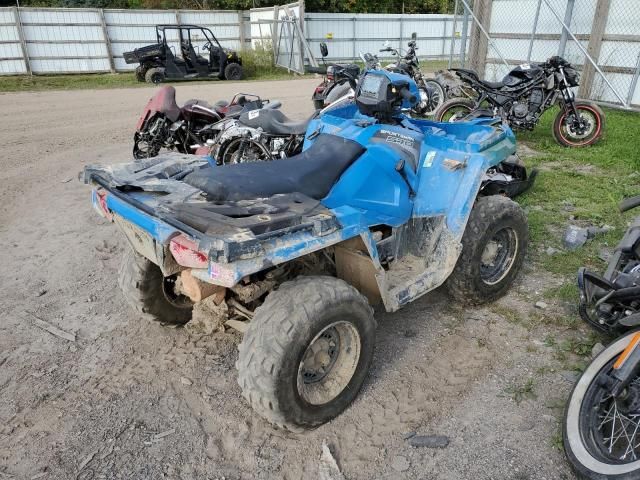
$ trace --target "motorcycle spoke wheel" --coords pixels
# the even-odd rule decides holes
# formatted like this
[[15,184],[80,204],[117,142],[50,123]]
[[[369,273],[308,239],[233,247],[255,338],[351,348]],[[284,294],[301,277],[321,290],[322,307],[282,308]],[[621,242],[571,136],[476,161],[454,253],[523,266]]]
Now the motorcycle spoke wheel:
[[425,81],[425,88],[419,88],[420,98],[420,102],[417,109],[420,114],[428,116],[433,115],[436,111],[445,101],[445,93],[443,88],[437,81],[429,80]]
[[633,380],[622,397],[614,398],[609,392],[603,381],[612,371],[614,358],[598,375],[587,391],[583,408],[583,436],[587,448],[593,456],[604,461],[615,463],[625,463],[634,462],[640,459],[640,391],[640,376]]
[[264,146],[256,142],[242,139],[234,139],[228,145],[223,154],[222,163],[227,164],[246,163],[250,162],[269,161],[273,159]]

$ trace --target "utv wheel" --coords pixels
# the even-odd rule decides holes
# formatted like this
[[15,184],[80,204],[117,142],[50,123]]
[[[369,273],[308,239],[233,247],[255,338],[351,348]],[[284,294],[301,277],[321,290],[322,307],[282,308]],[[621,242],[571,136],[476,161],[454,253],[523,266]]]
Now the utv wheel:
[[229,63],[224,70],[224,77],[228,80],[236,81],[242,79],[243,70],[241,65],[237,63]]
[[119,285],[129,305],[138,312],[146,315],[153,320],[165,323],[180,324],[186,324],[191,318],[193,304],[188,298],[174,292],[175,276],[164,277],[159,267],[144,257],[129,249],[123,259],[119,273]]
[[470,304],[479,304],[493,301],[505,294],[522,266],[528,242],[528,226],[526,217],[520,206],[509,198],[502,196],[479,197],[473,208],[462,239],[462,251],[453,272],[447,281],[448,290],[456,300]]
[[338,278],[322,277],[301,277],[281,285],[278,290],[269,294],[262,306],[258,308],[239,348],[239,357],[236,365],[239,372],[238,380],[245,398],[260,416],[279,427],[298,432],[319,426],[337,416],[354,400],[366,377],[373,355],[376,325],[372,310],[367,301],[356,289]]
[[135,70],[135,76],[137,81],[140,82],[145,82],[146,67],[138,66]]
[[157,68],[151,68],[146,72],[145,77],[146,82],[154,84],[159,84],[163,82],[165,78],[165,75],[163,69]]
[[587,122],[582,130],[574,124],[574,113],[568,107],[560,111],[555,119],[553,127],[553,134],[556,141],[561,145],[567,147],[581,147],[593,145],[599,141],[604,131],[605,119],[604,113],[597,105],[590,102],[575,102],[576,109],[582,118]]
[[434,113],[434,119],[439,122],[453,122],[460,121],[475,109],[475,105],[474,100],[462,98],[454,98],[443,103]]

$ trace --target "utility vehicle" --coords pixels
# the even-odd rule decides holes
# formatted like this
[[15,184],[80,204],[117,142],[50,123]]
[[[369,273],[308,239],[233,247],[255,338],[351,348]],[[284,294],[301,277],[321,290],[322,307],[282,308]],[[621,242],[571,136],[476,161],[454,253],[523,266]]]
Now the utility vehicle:
[[[210,29],[195,25],[156,25],[156,33],[157,43],[139,48],[123,54],[125,62],[129,64],[139,64],[135,69],[137,81],[157,84],[162,82],[166,79],[173,80],[193,80],[216,77],[220,79],[237,80],[242,78],[242,61],[236,52],[222,47]],[[202,49],[208,53],[206,57],[195,49],[199,47],[193,43],[203,43]],[[169,43],[177,40],[180,52],[175,52]]]
[[358,84],[355,102],[330,109],[309,123],[302,154],[275,161],[212,166],[202,157],[170,153],[128,164],[85,167],[83,180],[94,187],[92,198],[95,209],[122,229],[132,248],[123,260],[119,283],[125,296],[135,309],[159,321],[185,324],[196,307],[219,313],[220,321],[244,333],[236,366],[244,397],[262,417],[293,432],[315,427],[340,414],[357,395],[372,361],[376,327],[373,305],[393,312],[446,282],[450,292],[467,305],[491,301],[505,293],[520,270],[528,243],[528,223],[521,207],[505,194],[516,194],[531,183],[516,157],[513,131],[492,118],[465,123],[442,123],[410,119],[401,113],[418,102],[418,88],[410,77],[385,71],[367,71]]

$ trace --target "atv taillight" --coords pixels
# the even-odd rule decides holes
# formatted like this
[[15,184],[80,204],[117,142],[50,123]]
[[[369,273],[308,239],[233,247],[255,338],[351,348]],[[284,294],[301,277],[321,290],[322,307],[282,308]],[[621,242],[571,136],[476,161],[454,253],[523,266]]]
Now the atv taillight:
[[208,268],[208,256],[206,253],[199,250],[195,241],[184,235],[179,235],[171,239],[169,247],[174,258],[179,265],[190,268]]
[[112,221],[113,216],[107,204],[107,193],[104,191],[96,191],[95,193],[98,205],[103,214],[108,220]]
[[324,86],[317,86],[315,89],[315,94],[322,94],[325,88]]

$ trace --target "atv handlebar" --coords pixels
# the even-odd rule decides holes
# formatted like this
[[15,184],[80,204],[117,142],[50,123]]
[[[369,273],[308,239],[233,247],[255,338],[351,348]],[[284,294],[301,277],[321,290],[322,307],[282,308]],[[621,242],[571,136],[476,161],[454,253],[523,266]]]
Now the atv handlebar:
[[632,209],[637,207],[640,206],[640,195],[632,197],[630,197],[625,199],[620,203],[619,208],[620,212],[625,212]]

